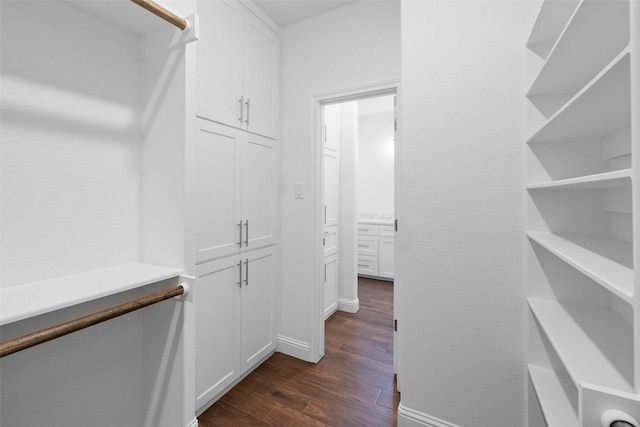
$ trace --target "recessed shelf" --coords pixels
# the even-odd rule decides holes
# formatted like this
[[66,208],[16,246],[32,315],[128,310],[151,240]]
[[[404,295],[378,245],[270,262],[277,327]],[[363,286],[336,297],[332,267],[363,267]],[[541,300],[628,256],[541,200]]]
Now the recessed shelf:
[[545,0],[542,5],[526,46],[532,51],[542,58],[546,58],[566,26],[576,7],[579,3],[579,0]]
[[[580,3],[568,24],[549,53],[547,59],[528,92],[528,96],[558,92],[568,93],[571,97],[604,68],[629,42],[629,1],[604,2],[587,0]],[[557,30],[561,15],[551,20],[546,20],[547,24]],[[574,4],[570,2],[560,11],[566,16],[567,11],[573,8]],[[592,47],[598,45],[598,50]]]
[[181,269],[144,263],[130,263],[108,268],[37,282],[10,287],[2,289],[0,293],[0,325],[3,325],[115,294],[164,280],[177,277],[182,273]]
[[528,190],[545,189],[559,189],[563,188],[578,189],[610,188],[627,186],[631,185],[630,175],[632,174],[630,169],[616,171],[592,175],[542,183],[526,185]]
[[632,327],[619,316],[609,309],[594,307],[581,307],[550,301],[528,298],[529,305],[535,317],[576,385],[587,383],[630,393],[634,393],[633,380],[633,338]]
[[633,252],[631,243],[608,237],[593,237],[555,234],[547,232],[527,232],[528,237],[542,246],[576,269],[618,296],[628,303],[633,303],[633,273],[632,264]]
[[577,415],[572,409],[572,403],[564,389],[562,382],[554,370],[531,365],[528,366],[529,373],[548,426],[579,427],[579,420]]
[[537,131],[529,138],[528,143],[574,139],[604,136],[629,126],[630,122],[630,54],[625,50],[585,87],[570,100]]

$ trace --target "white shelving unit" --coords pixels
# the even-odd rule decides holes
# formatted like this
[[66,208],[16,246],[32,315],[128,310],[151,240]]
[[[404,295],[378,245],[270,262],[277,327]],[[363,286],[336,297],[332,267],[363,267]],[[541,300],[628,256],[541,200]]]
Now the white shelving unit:
[[640,134],[640,4],[632,0],[607,1],[603,0],[560,1],[544,0],[527,45],[529,87],[527,91],[528,120],[527,157],[527,238],[529,329],[529,378],[537,399],[531,400],[529,427],[600,427],[600,414],[607,409],[620,409],[640,419],[640,268],[639,223],[640,193],[636,187],[639,180]]
[[[189,254],[188,153],[192,112],[193,41],[197,39],[197,18],[189,5],[177,5],[191,25],[183,32],[128,0],[97,2],[56,0],[44,2],[3,1],[0,5],[2,52],[2,169],[1,192],[2,261],[0,281],[0,331],[3,341],[74,319],[187,281],[194,268]],[[185,300],[173,299],[1,358],[0,425],[185,426],[195,421],[195,412],[189,398],[190,371],[186,348],[190,317]]]

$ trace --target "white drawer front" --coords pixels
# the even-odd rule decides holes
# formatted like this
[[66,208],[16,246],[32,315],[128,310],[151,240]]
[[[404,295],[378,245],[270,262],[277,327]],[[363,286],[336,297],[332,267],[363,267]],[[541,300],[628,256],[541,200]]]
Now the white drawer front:
[[357,261],[358,273],[359,275],[378,276],[378,261],[377,257],[359,255]]
[[395,226],[393,225],[381,225],[383,226],[379,226],[379,235],[385,237],[394,237],[395,235]]
[[324,236],[324,251],[325,257],[337,253],[338,249],[337,245],[338,243],[338,226],[333,226],[331,227],[325,227]]
[[377,257],[378,255],[378,236],[371,237],[367,237],[359,236],[358,241],[358,254],[374,256]]
[[357,224],[357,231],[359,236],[377,236],[379,232],[379,226],[377,225],[365,224]]

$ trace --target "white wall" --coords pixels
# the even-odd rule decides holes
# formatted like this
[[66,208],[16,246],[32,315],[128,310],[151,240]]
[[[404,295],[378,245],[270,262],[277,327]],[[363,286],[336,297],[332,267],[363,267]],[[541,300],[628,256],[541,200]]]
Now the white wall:
[[[279,335],[296,341],[302,357],[311,335],[310,297],[313,285],[320,276],[312,278],[313,264],[310,243],[312,209],[314,177],[314,165],[310,164],[314,144],[311,129],[311,99],[314,95],[397,79],[400,75],[399,5],[398,1],[367,1],[353,4],[284,28],[281,35],[281,98],[282,102],[281,131],[281,202],[280,245],[281,249]],[[300,200],[294,200],[294,183],[305,183],[307,198]],[[279,351],[291,351],[280,345]]]
[[360,115],[359,120],[359,172],[358,209],[359,213],[385,213],[392,214],[394,210],[394,112],[389,111],[367,115]]
[[536,3],[514,1],[402,1],[402,51],[401,144],[399,156],[401,199],[397,210],[400,228],[396,239],[398,282],[401,287],[400,360],[401,401],[399,426],[448,423],[468,427],[526,426],[526,400],[523,184],[524,56],[526,38],[535,18]]

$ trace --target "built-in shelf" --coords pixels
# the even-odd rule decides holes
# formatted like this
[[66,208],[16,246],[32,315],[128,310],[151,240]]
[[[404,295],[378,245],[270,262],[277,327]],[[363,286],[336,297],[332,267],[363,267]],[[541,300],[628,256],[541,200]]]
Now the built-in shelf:
[[542,58],[545,59],[557,41],[560,35],[563,31],[579,3],[579,0],[563,0],[559,1],[544,1],[542,5],[526,46],[532,51]]
[[633,362],[633,338],[632,327],[613,311],[603,308],[574,306],[557,302],[528,298],[529,305],[538,323],[544,331],[570,376],[577,385],[586,383],[630,393],[634,393],[633,380],[634,371]]
[[573,404],[568,396],[558,375],[554,370],[531,365],[528,366],[529,374],[535,390],[546,421],[548,426],[579,427],[579,422],[578,415],[572,410]]
[[555,234],[547,232],[527,232],[528,237],[570,265],[624,300],[629,303],[633,303],[633,252],[631,243],[613,238]]
[[[571,19],[548,55],[547,59],[528,92],[528,96],[557,92],[564,92],[572,96],[604,68],[619,53],[626,47],[629,41],[629,21],[628,17],[629,1],[606,2],[600,1],[582,1],[577,8]],[[557,30],[559,17],[545,21],[550,26]],[[566,11],[571,9],[574,5],[569,2],[562,11],[566,16]],[[598,45],[598,49],[593,49],[594,45]],[[558,9],[558,4],[553,6]]]
[[183,272],[179,269],[144,263],[131,263],[43,281],[20,285],[2,289],[0,295],[0,325],[3,325],[90,301],[105,297],[164,280],[177,277]]
[[585,176],[542,183],[532,184],[527,185],[527,189],[531,190],[542,189],[562,189],[560,188],[581,189],[608,188],[622,187],[631,185],[631,169],[622,170]]
[[529,138],[528,143],[604,136],[629,126],[630,122],[630,59],[629,52],[625,51],[619,55],[600,73],[572,98],[558,111],[537,131]]

